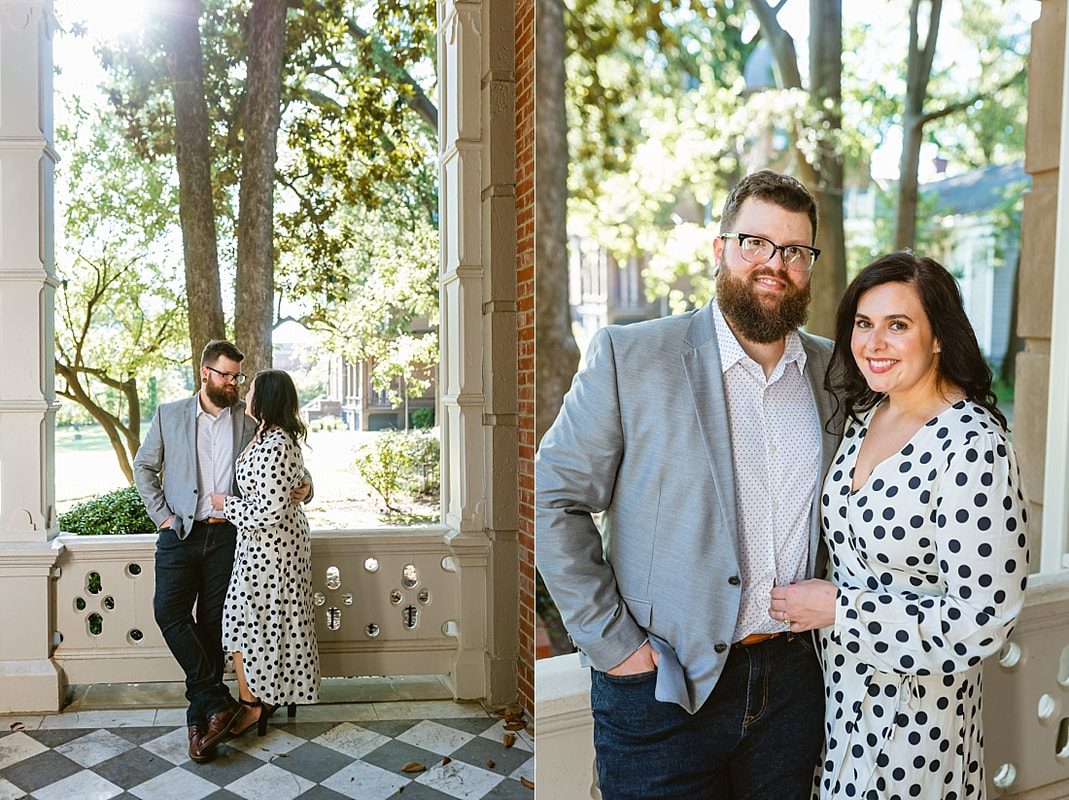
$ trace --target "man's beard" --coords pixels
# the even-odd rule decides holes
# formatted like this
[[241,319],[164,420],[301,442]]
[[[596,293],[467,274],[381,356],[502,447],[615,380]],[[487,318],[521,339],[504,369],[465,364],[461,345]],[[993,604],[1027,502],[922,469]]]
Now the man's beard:
[[223,386],[217,386],[209,379],[205,386],[206,395],[211,402],[218,408],[228,408],[234,406],[238,399],[237,387]]
[[[783,338],[806,322],[811,293],[809,283],[798,289],[790,279],[770,268],[760,267],[739,278],[734,277],[721,258],[715,282],[718,304],[725,317],[732,325],[738,335],[757,344],[770,344]],[[787,286],[777,306],[769,307],[762,303],[754,288],[754,280],[761,275],[772,275],[783,279]]]

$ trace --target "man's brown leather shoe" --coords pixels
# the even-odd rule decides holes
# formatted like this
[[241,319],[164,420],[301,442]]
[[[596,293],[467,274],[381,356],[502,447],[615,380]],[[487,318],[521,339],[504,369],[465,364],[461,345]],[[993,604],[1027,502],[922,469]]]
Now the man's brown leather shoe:
[[202,747],[201,739],[203,732],[202,726],[192,724],[189,728],[189,756],[194,762],[203,763],[211,760],[215,753]]
[[203,733],[200,740],[200,748],[202,752],[210,749],[227,734],[241,708],[240,704],[232,703],[225,708],[211,715],[208,721],[208,728]]

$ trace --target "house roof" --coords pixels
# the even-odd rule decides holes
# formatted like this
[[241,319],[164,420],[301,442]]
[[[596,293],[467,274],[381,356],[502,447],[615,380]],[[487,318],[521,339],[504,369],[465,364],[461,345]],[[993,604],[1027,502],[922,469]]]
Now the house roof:
[[1002,202],[1008,189],[1016,185],[1022,185],[1027,189],[1031,184],[1031,176],[1025,173],[1023,160],[1008,164],[984,167],[972,170],[964,174],[920,185],[921,192],[937,194],[939,211],[956,215],[976,214],[992,208]]

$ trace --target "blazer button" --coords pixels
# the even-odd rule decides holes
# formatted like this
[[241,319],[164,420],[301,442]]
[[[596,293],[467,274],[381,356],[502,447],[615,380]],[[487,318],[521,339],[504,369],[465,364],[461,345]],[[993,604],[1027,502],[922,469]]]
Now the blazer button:
[[733,586],[738,586],[742,583],[738,576],[732,576],[728,579],[728,583]]
[[728,645],[724,642],[719,642],[714,645],[715,652],[719,653],[723,653],[728,649]]

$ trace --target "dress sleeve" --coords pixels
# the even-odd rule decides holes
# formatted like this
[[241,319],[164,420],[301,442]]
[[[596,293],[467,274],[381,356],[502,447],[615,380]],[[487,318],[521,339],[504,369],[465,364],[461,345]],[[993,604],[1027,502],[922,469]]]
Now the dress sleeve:
[[973,431],[962,445],[949,451],[943,467],[932,483],[932,495],[935,500],[916,535],[933,537],[938,566],[938,593],[891,590],[877,575],[839,587],[833,637],[859,658],[884,671],[918,675],[942,674],[965,670],[998,651],[1010,633],[1023,603],[1028,569],[1027,512],[1014,452],[1004,437],[994,430]]
[[301,481],[304,475],[304,466],[300,448],[287,434],[280,432],[264,441],[262,449],[248,455],[255,459],[250,488],[241,497],[229,496],[224,500],[224,512],[226,517],[243,531],[258,531],[277,525],[281,522],[290,504],[290,493]]

